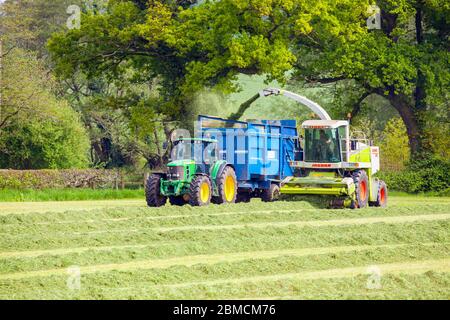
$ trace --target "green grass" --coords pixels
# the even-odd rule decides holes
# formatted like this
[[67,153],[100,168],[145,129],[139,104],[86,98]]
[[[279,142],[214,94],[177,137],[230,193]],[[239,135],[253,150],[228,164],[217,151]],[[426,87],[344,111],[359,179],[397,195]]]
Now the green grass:
[[[144,199],[144,191],[141,189],[136,190],[128,189],[123,190],[107,189],[99,189],[95,190],[89,189],[53,189],[37,190],[27,189],[23,190],[9,189],[0,189],[0,202],[37,202],[60,201],[78,201],[101,200],[141,199]],[[416,195],[393,191],[389,193],[393,196],[410,197],[438,197],[442,194],[434,193]],[[318,198],[316,207],[321,207],[324,202]],[[314,200],[310,202],[314,204]]]
[[99,189],[95,190],[89,189],[56,189],[34,190],[29,189],[25,190],[2,189],[0,192],[0,202],[26,202],[49,201],[74,201],[97,200],[128,199],[138,199],[142,198],[144,194],[144,190],[129,190]]
[[[0,203],[0,299],[285,299],[450,299],[450,198],[424,197],[401,197],[393,196],[387,209],[371,208],[360,210],[326,210],[304,201],[294,202],[263,203],[259,201],[231,206],[147,208],[143,200],[134,200],[31,203]],[[81,290],[70,290],[67,286],[67,267],[78,266],[81,272]],[[379,289],[368,289],[368,267],[376,265],[382,271]]]

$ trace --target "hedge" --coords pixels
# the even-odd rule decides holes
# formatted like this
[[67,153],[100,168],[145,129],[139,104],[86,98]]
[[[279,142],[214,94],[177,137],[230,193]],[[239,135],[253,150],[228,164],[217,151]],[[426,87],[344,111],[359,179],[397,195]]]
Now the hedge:
[[0,189],[51,189],[74,188],[96,188],[117,187],[121,180],[121,176],[120,172],[116,170],[77,169],[75,170],[0,170]]
[[419,193],[432,192],[444,195],[449,194],[450,184],[450,161],[447,159],[441,159],[434,157],[430,157],[413,161],[408,164],[407,169],[399,172],[381,172],[376,175],[380,178],[385,181],[389,189],[397,191],[401,191],[409,193]]

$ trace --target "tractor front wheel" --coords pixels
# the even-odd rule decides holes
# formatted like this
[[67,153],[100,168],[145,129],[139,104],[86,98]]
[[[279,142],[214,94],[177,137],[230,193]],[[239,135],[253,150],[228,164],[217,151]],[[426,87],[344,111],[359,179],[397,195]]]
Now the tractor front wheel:
[[356,207],[360,208],[364,208],[367,207],[369,199],[369,182],[367,174],[364,170],[356,170],[352,175],[353,180],[355,184],[356,190]]
[[214,203],[221,204],[230,204],[236,202],[238,183],[237,185],[237,179],[235,171],[232,167],[228,166],[224,168],[224,169],[220,176],[218,177],[217,182],[219,196],[214,198]]
[[189,201],[190,205],[195,206],[204,206],[209,205],[211,201],[212,191],[211,182],[209,177],[200,175],[195,177],[192,182],[190,188],[190,197]]
[[160,207],[165,205],[167,201],[167,197],[161,194],[160,189],[161,182],[162,176],[157,174],[152,174],[148,179],[146,185],[146,200],[149,207]]
[[279,200],[280,194],[280,187],[276,184],[271,184],[270,188],[263,191],[263,192],[261,197],[263,202],[273,202]]

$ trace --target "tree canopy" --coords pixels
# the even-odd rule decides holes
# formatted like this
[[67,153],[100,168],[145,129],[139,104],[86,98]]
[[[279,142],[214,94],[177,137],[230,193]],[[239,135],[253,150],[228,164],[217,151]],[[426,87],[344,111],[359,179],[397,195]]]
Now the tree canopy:
[[165,119],[184,119],[189,113],[188,107],[193,94],[205,87],[220,89],[225,92],[237,90],[234,80],[238,74],[265,74],[269,80],[274,79],[284,83],[288,75],[302,81],[318,83],[342,82],[351,87],[355,96],[353,103],[347,106],[356,115],[361,102],[372,94],[384,96],[399,113],[407,128],[410,146],[414,154],[427,147],[427,120],[430,114],[447,116],[449,83],[450,79],[448,41],[450,9],[448,2],[443,0],[424,1],[416,0],[391,1],[385,0],[376,2],[381,8],[382,30],[368,30],[366,23],[370,1],[332,0],[311,1],[303,0],[231,0],[195,2],[191,1],[128,1],[110,0],[105,13],[87,12],[83,14],[80,29],[54,35],[48,44],[59,74],[66,78],[80,70],[91,78],[101,75],[112,81],[124,73],[131,74],[138,81],[157,81],[160,101],[154,105],[154,114],[162,114]]

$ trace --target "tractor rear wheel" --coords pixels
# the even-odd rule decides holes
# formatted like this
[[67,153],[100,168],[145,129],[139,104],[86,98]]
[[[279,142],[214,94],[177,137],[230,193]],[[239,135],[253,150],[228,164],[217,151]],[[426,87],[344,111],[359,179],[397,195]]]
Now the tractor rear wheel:
[[276,184],[271,184],[270,188],[263,191],[261,197],[263,202],[273,202],[279,200],[280,194],[280,187]]
[[152,174],[148,179],[146,183],[146,200],[149,207],[160,207],[165,205],[167,201],[167,197],[161,194],[160,189],[161,182],[162,176],[157,174]]
[[186,202],[183,196],[170,196],[169,199],[170,204],[173,206],[182,206],[186,204]]
[[201,175],[194,177],[190,187],[190,195],[189,204],[193,206],[204,206],[209,205],[211,201],[212,191],[211,183],[210,178],[206,176]]
[[230,204],[236,202],[237,194],[237,187],[238,189],[237,179],[235,171],[232,167],[228,166],[224,168],[224,169],[220,176],[218,177],[217,182],[219,196],[214,198],[214,203],[221,204]]
[[369,182],[367,174],[364,170],[358,170],[354,172],[353,171],[352,177],[355,184],[356,190],[356,207],[360,208],[364,208],[367,207],[369,198]]
[[388,192],[386,184],[384,181],[380,181],[377,195],[377,200],[369,204],[372,205],[372,206],[385,208],[387,206],[388,196]]

